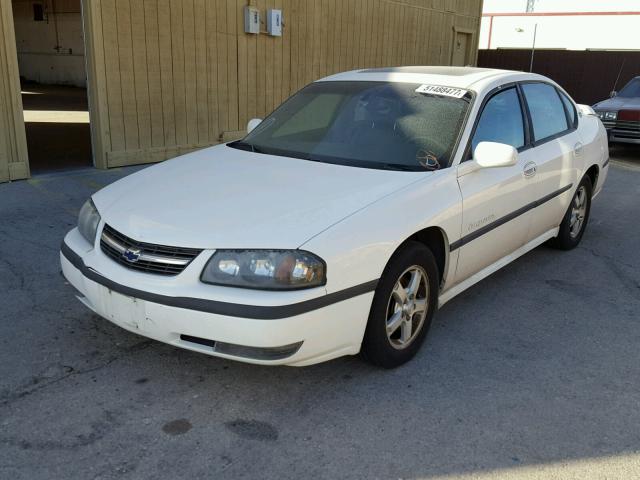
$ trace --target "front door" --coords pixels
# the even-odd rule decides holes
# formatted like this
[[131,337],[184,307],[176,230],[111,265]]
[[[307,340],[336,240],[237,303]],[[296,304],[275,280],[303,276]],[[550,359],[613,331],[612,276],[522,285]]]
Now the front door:
[[463,164],[458,167],[459,175],[458,181],[463,199],[462,239],[453,246],[460,249],[455,283],[459,283],[521,247],[527,242],[532,212],[528,208],[535,199],[534,186],[524,171],[531,160],[530,150],[522,151],[526,143],[524,116],[519,94],[515,86],[496,92],[485,104],[472,138],[472,151],[482,140],[507,144],[521,150],[517,164],[512,166],[495,168],[488,168],[471,171]]

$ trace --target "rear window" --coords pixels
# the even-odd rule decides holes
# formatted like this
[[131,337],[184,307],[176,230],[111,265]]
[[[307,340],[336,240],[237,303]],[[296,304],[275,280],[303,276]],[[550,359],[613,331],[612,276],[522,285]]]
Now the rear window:
[[558,90],[558,92],[565,107],[567,113],[568,119],[570,126],[575,127],[577,126],[577,122],[578,118],[576,109],[572,101],[562,92]]
[[522,87],[530,112],[533,127],[534,141],[538,142],[568,130],[568,124],[564,106],[560,97],[557,91],[553,86],[542,83],[528,83],[522,85]]

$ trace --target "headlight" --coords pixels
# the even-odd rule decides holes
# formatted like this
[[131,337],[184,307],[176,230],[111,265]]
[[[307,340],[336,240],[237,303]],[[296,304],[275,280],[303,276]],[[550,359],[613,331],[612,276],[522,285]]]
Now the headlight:
[[92,200],[88,199],[80,210],[78,222],[78,230],[87,241],[92,245],[94,244],[98,226],[101,219],[99,214]]
[[614,122],[617,118],[617,112],[613,111],[600,111],[602,112],[598,112],[598,116],[603,120],[614,120]]
[[202,282],[218,285],[267,290],[290,290],[317,287],[326,284],[326,267],[324,261],[311,253],[299,250],[218,250],[213,255],[203,270],[201,277]]

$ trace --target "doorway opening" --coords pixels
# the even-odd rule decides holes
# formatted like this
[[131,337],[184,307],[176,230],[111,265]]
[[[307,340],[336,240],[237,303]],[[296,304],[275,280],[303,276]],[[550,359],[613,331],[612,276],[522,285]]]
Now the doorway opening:
[[28,153],[31,172],[36,174],[93,165],[87,94],[87,81],[82,20],[81,0],[12,0],[12,5]]
[[453,40],[451,60],[451,65],[456,66],[468,66],[473,63],[472,52],[474,51],[473,46],[473,39],[474,31],[469,29],[454,27],[453,34]]

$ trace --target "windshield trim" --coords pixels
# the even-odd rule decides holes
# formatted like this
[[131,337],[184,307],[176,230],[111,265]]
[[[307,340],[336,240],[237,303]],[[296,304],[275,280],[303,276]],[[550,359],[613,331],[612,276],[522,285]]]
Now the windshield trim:
[[[463,137],[468,126],[470,117],[476,103],[477,95],[476,91],[469,88],[466,88],[471,97],[470,101],[459,131],[458,137],[453,147],[449,166],[445,168],[450,168],[459,165],[464,160],[464,156],[466,149],[466,144],[462,143]],[[461,157],[456,161],[458,156]],[[462,144],[463,148],[460,148]]]

